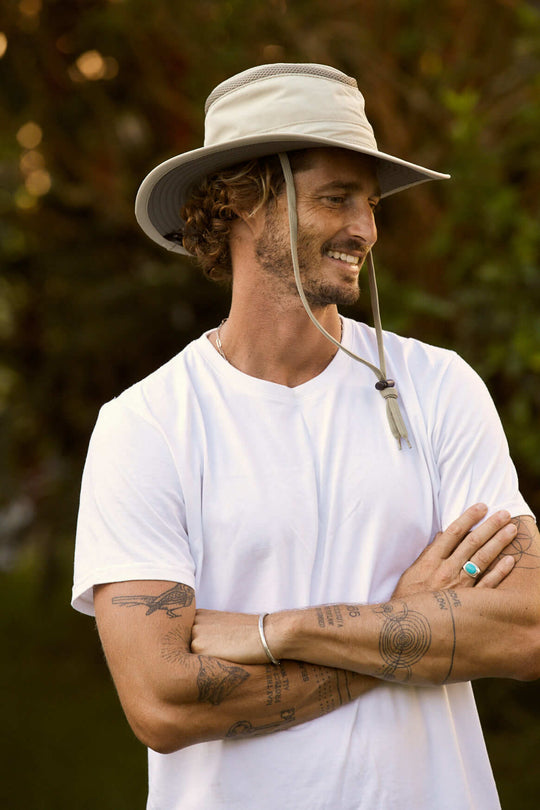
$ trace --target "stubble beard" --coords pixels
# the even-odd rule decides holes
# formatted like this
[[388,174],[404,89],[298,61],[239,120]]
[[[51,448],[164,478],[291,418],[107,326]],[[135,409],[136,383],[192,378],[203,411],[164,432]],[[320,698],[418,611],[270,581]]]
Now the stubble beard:
[[[305,232],[300,232],[297,241],[297,250],[301,281],[305,296],[311,308],[322,308],[331,305],[345,306],[356,303],[360,294],[358,283],[347,285],[334,284],[313,276],[309,269],[320,264],[324,255],[325,245],[319,253],[315,247],[316,239]],[[276,225],[272,218],[267,216],[265,230],[255,245],[255,254],[260,267],[270,276],[281,282],[282,293],[289,296],[293,293],[298,296],[291,255],[291,251],[288,230],[285,234]]]

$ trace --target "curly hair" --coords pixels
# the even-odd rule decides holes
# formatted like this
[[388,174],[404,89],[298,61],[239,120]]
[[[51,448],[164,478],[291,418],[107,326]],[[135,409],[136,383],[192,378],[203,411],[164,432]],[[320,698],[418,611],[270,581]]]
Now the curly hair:
[[[209,175],[191,190],[190,197],[180,212],[185,224],[183,231],[167,236],[182,243],[186,250],[197,259],[206,277],[219,281],[229,281],[233,277],[229,245],[232,222],[240,217],[237,212],[246,212],[251,216],[266,204],[273,204],[284,188],[284,179],[278,155],[270,155],[232,166]],[[291,154],[291,165],[297,168],[303,152],[299,151]]]

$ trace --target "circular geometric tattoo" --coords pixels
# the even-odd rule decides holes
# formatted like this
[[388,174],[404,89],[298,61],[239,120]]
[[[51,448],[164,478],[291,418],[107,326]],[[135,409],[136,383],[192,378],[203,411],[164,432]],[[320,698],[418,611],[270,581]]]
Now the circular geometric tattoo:
[[395,612],[392,605],[385,605],[383,609],[378,611],[384,614],[384,622],[379,639],[379,652],[386,665],[384,673],[386,677],[392,677],[397,669],[407,669],[407,676],[410,676],[410,667],[420,660],[427,652],[431,643],[431,632],[429,623],[423,615],[415,611],[411,611],[403,604],[401,612]]

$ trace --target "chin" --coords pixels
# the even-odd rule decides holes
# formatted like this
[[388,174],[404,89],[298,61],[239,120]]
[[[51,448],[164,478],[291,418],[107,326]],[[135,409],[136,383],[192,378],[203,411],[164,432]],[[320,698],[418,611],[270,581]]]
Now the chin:
[[360,294],[358,286],[351,287],[326,285],[310,290],[304,288],[305,295],[311,307],[322,307],[331,305],[344,306],[353,305],[358,301]]

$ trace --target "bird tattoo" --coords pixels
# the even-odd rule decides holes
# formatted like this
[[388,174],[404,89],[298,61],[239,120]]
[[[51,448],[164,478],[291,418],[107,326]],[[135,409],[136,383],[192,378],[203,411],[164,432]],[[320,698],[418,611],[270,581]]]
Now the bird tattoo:
[[164,610],[169,618],[175,618],[180,615],[176,611],[191,605],[194,598],[194,593],[193,589],[180,583],[175,585],[161,594],[155,596],[151,595],[139,595],[121,596],[113,597],[112,603],[125,607],[131,607],[141,605],[147,606],[146,616],[160,610]]

